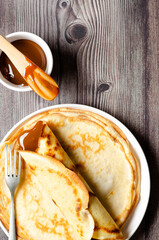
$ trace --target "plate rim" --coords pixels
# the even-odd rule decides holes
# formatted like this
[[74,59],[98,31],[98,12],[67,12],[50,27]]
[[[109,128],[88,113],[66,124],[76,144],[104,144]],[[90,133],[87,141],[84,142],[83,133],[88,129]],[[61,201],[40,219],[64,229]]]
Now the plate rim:
[[[134,234],[140,225],[143,219],[147,209],[150,196],[150,188],[151,184],[150,175],[148,164],[144,153],[139,143],[135,137],[129,129],[120,121],[116,118],[110,114],[104,111],[91,106],[86,105],[82,104],[73,104],[69,103],[71,104],[59,104],[46,107],[37,110],[29,114],[24,117],[19,121],[7,132],[3,138],[0,143],[1,144],[10,136],[13,131],[15,131],[28,120],[34,116],[35,116],[46,111],[59,108],[69,108],[83,110],[92,112],[97,114],[111,121],[117,125],[123,132],[126,136],[130,145],[136,152],[137,153],[140,166],[141,174],[141,184],[140,182],[141,187],[140,198],[138,203],[128,219],[128,224],[129,225],[125,224],[122,230],[123,232],[125,228],[125,232],[127,238],[127,240],[131,238]],[[128,233],[126,232],[126,228],[128,228],[135,215],[135,214],[138,210],[142,202],[141,194],[144,189],[142,188],[144,187],[143,182],[146,178],[147,183],[146,186],[146,199],[144,199],[144,206],[142,206],[142,211],[140,215],[138,216],[138,220],[136,226]],[[0,220],[0,226],[4,232],[7,236],[9,235],[7,230],[4,226]],[[143,166],[144,168],[144,179],[143,176]],[[132,142],[136,143],[133,146]],[[142,163],[141,161],[142,158]]]

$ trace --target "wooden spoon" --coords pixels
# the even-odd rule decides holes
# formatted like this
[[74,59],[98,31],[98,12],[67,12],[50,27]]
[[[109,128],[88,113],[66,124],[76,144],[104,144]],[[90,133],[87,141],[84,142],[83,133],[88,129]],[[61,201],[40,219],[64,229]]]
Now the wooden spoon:
[[8,57],[12,62],[22,76],[31,88],[39,95],[43,98],[47,100],[52,100],[58,95],[59,91],[59,89],[57,83],[47,74],[40,68],[29,59],[17,49],[3,37],[0,34],[0,48]]

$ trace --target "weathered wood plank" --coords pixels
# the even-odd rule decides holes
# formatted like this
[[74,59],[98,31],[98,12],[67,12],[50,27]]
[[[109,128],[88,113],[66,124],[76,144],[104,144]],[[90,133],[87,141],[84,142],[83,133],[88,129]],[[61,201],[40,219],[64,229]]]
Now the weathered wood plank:
[[147,20],[147,48],[146,65],[145,88],[146,97],[145,102],[146,102],[145,117],[146,121],[145,122],[146,133],[145,140],[145,152],[148,160],[151,176],[151,194],[150,198],[149,207],[146,216],[146,232],[145,230],[146,239],[151,239],[151,236],[155,236],[154,239],[159,239],[159,233],[158,229],[159,223],[159,197],[158,190],[159,168],[159,96],[158,98],[159,90],[159,41],[158,43],[159,35],[159,27],[158,29],[159,21],[159,5],[158,1],[148,1],[147,10],[148,17]]
[[[74,0],[38,0],[34,1],[30,0],[0,0],[0,34],[4,35],[16,31],[27,31],[35,33],[45,39],[51,48],[54,56],[54,68],[52,74],[60,86],[60,94],[54,101],[48,102],[42,99],[33,92],[19,93],[11,91],[0,85],[0,140],[5,135],[10,128],[22,118],[32,112],[41,108],[59,103],[80,103],[90,105],[106,111],[116,117],[129,127],[141,144],[146,154],[151,171],[152,183],[152,190],[149,207],[145,217],[137,232],[133,235],[132,239],[139,239],[154,240],[159,238],[158,228],[159,220],[159,207],[157,211],[159,199],[157,192],[157,181],[159,174],[159,161],[156,156],[159,151],[159,143],[158,139],[159,133],[158,123],[159,115],[158,107],[159,103],[158,96],[159,89],[158,78],[157,45],[158,33],[157,29],[158,23],[158,1],[144,0]],[[0,229],[0,239],[7,239],[4,235]]]

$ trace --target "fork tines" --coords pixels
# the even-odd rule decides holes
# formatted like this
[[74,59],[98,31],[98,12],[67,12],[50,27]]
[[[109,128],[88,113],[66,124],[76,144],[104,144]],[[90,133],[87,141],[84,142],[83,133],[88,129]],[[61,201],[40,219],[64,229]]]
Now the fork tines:
[[[16,151],[18,150],[14,150],[14,155],[11,147],[11,145],[6,145],[5,150],[5,175],[11,177],[18,177],[20,176],[21,168],[21,155]],[[17,166],[18,163],[18,168]],[[8,160],[9,158],[9,162]]]

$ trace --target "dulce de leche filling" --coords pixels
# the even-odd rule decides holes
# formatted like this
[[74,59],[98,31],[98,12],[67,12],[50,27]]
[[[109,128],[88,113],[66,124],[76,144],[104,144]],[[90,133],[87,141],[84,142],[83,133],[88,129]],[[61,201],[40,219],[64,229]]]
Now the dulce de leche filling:
[[22,133],[18,138],[17,140],[19,144],[21,149],[24,150],[35,151],[37,149],[38,145],[39,136],[40,138],[44,127],[44,125],[42,121],[38,121],[32,129],[27,130],[23,132]]

